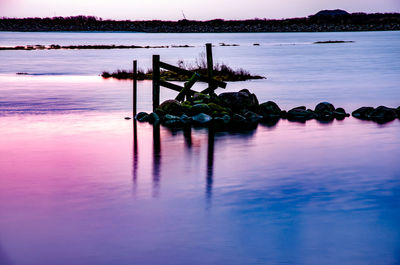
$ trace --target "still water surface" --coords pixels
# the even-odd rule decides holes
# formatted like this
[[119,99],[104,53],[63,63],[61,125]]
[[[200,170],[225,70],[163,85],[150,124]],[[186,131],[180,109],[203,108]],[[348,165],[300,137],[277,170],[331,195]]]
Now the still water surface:
[[[245,87],[256,93],[260,101],[273,100],[286,109],[303,104],[313,108],[320,100],[326,100],[349,111],[364,105],[377,106],[383,104],[394,107],[400,105],[400,33],[394,32],[338,33],[241,34],[162,34],[113,33],[0,33],[0,46],[35,44],[83,44],[194,45],[194,48],[123,50],[0,51],[0,236],[0,264],[381,264],[398,264],[400,260],[400,120],[383,125],[361,121],[352,118],[327,124],[311,121],[304,124],[282,120],[274,125],[260,125],[252,131],[236,132],[217,132],[196,128],[190,131],[172,130],[124,120],[130,113],[131,81],[104,80],[97,75],[103,70],[128,69],[132,59],[138,59],[143,68],[150,67],[151,54],[158,53],[168,62],[175,63],[179,59],[192,60],[202,51],[204,42],[238,43],[237,47],[214,47],[215,60],[247,69],[252,73],[264,75],[268,79],[229,84],[227,90],[232,91]],[[139,110],[151,110],[151,81],[139,82]],[[355,43],[316,45],[311,42],[323,40],[353,40]],[[176,94],[163,90],[162,98],[171,98]],[[26,72],[32,75],[16,76],[16,72]]]

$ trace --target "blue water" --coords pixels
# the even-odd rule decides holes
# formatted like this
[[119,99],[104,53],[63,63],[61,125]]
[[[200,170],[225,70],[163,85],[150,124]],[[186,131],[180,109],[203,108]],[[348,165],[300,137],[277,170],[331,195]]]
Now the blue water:
[[[176,130],[123,120],[130,115],[132,82],[128,81],[105,80],[98,76],[103,70],[130,69],[132,59],[137,59],[140,68],[149,68],[152,54],[161,54],[161,59],[174,64],[181,58],[191,63],[204,49],[204,43],[212,41],[215,60],[246,69],[255,74],[264,75],[267,79],[227,84],[227,92],[247,88],[258,95],[259,101],[274,100],[284,109],[302,105],[312,108],[320,101],[330,101],[337,107],[342,106],[349,112],[361,106],[400,106],[400,32],[212,34],[74,33],[23,33],[1,32],[0,46],[59,44],[193,45],[193,48],[108,50],[0,51],[0,264],[259,264],[399,264],[400,257],[400,120],[381,125],[351,118],[330,123],[310,121],[304,124],[281,120],[276,125],[260,124],[253,130],[237,132],[217,132],[196,127],[189,131]],[[149,111],[151,107],[151,81],[139,82],[139,110]],[[323,40],[349,40],[355,43],[329,44],[311,44]],[[162,89],[162,99],[174,97],[177,93]],[[240,45],[236,47],[219,47],[221,42]],[[25,71],[30,75],[15,75]]]

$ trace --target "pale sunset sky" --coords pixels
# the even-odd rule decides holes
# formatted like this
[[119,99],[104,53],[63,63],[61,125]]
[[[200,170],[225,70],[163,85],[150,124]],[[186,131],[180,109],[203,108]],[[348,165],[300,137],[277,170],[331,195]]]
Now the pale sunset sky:
[[92,15],[106,19],[131,20],[149,20],[153,19],[168,20],[178,20],[183,18],[182,11],[189,20],[205,20],[218,18],[227,19],[236,19],[259,18],[276,19],[283,18],[304,17],[312,14],[324,9],[343,9],[351,13],[356,12],[376,13],[395,12],[400,12],[400,0],[243,0],[239,1],[231,0],[203,0],[199,1],[189,0],[167,0],[163,1],[159,0],[0,0],[0,17],[44,17],[63,16]]

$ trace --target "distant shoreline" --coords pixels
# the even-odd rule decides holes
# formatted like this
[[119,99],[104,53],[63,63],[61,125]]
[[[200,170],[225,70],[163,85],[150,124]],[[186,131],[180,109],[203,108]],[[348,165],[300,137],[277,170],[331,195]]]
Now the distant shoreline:
[[144,21],[127,21],[104,20],[94,17],[81,16],[71,17],[37,18],[0,18],[0,31],[23,32],[127,32],[168,33],[236,33],[259,32],[336,32],[359,31],[395,31],[400,30],[400,13],[379,13],[375,14],[355,13],[351,14],[345,13],[338,14],[333,12],[320,14],[322,11],[314,15],[303,18],[296,18],[276,20],[261,19],[239,20],[226,20],[218,19],[206,21],[181,20],[177,21],[162,21],[158,20]]

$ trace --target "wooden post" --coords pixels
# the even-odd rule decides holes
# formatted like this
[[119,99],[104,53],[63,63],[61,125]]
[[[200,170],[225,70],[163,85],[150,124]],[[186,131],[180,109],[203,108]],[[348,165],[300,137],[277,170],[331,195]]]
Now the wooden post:
[[137,111],[137,62],[135,59],[133,62],[133,119],[136,115]]
[[158,55],[153,55],[153,92],[153,110],[154,112],[157,107],[158,109],[160,98],[160,56]]
[[213,80],[213,60],[212,49],[212,45],[211,43],[207,43],[206,46],[207,65],[208,88],[206,90],[202,91],[202,93],[206,93],[210,94],[215,92],[213,91],[218,87],[212,82]]
[[208,81],[209,79],[209,86],[211,85],[211,81],[213,77],[213,62],[212,49],[212,45],[211,43],[207,43],[206,46],[207,65]]

